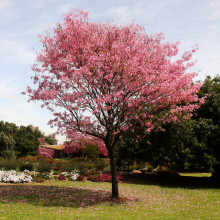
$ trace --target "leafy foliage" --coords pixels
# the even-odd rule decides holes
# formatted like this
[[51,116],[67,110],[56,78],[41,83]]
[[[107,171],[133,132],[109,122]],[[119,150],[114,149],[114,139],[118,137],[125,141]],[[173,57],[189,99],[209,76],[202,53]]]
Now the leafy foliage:
[[5,158],[15,158],[15,150],[14,152],[15,141],[11,135],[9,133],[8,135],[3,132],[1,132],[0,135],[0,155]]
[[[135,161],[133,160],[147,161],[156,167],[156,166],[161,165],[169,166],[173,169],[182,170],[198,170],[215,172],[219,169],[220,163],[220,123],[219,125],[220,117],[220,77],[217,76],[212,79],[208,76],[206,79],[198,94],[201,97],[208,95],[205,102],[192,118],[193,119],[183,120],[179,123],[169,123],[164,126],[165,131],[161,131],[156,133],[146,134],[142,128],[136,129],[136,134],[128,133],[123,137],[124,141],[119,151],[119,160],[126,160]],[[136,143],[135,135],[140,137],[141,141]]]
[[27,126],[23,126],[17,127],[14,123],[10,123],[2,121],[0,121],[0,156],[6,158],[20,157],[24,157],[28,155],[37,155],[38,153],[39,143],[38,138],[42,138],[49,144],[56,144],[58,140],[54,139],[53,139],[51,135],[46,135],[40,131],[38,127],[35,127],[31,125]]

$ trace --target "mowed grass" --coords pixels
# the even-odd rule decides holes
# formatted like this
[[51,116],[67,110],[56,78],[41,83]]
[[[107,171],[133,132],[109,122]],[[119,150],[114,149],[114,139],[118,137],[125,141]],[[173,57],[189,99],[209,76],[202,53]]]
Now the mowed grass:
[[211,177],[212,174],[210,173],[180,173],[181,176],[186,176],[199,177]]
[[[141,175],[126,177],[124,183],[119,183],[120,195],[120,199],[116,200],[111,199],[111,183],[102,183],[62,181],[57,181],[53,180],[42,183],[16,184],[0,184],[0,219],[49,219],[106,219],[104,220],[113,219],[175,219],[220,219],[220,191],[218,185],[214,184],[213,188],[209,181],[207,186],[203,184],[196,186],[192,185],[170,184],[164,181],[167,177],[162,180],[145,175],[145,178],[141,180]],[[196,179],[185,179],[191,183]],[[208,177],[203,180],[202,182],[207,181]],[[176,179],[170,178],[171,182]]]

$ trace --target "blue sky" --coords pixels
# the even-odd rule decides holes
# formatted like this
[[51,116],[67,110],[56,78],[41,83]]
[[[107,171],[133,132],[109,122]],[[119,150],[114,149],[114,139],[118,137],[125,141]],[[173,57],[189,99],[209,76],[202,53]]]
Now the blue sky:
[[[121,24],[131,23],[134,20],[145,27],[147,34],[159,33],[163,32],[166,41],[173,42],[180,41],[180,53],[189,49],[196,44],[200,47],[194,57],[198,61],[193,70],[198,72],[197,80],[202,80],[208,75],[214,76],[220,73],[219,62],[220,64],[220,0],[70,0],[0,0],[0,104],[0,120],[16,123],[18,125],[27,125],[31,124],[38,127],[47,134],[55,132],[46,124],[52,115],[45,109],[41,109],[40,103],[27,103],[27,97],[21,95],[28,85],[32,84],[30,77],[33,73],[30,68],[34,61],[36,54],[41,48],[37,35],[43,33],[46,29],[54,27],[57,22],[63,22],[63,15],[73,8],[80,8],[89,11],[91,20],[97,22],[102,22],[114,20],[114,23]],[[61,143],[64,139],[62,136],[58,138]]]

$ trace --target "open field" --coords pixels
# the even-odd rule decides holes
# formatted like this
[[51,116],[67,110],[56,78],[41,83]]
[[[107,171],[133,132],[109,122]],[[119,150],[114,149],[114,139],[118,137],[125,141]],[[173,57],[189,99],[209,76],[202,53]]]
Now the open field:
[[0,184],[0,219],[27,219],[31,220],[38,219],[103,219],[160,219],[220,219],[220,189],[219,184],[210,178],[184,177],[175,178],[167,177],[156,177],[149,175],[134,174],[126,177],[123,182],[119,184],[120,194],[121,198],[117,200],[110,199],[111,191],[111,183],[104,183],[63,181],[53,180],[42,183],[14,184]]

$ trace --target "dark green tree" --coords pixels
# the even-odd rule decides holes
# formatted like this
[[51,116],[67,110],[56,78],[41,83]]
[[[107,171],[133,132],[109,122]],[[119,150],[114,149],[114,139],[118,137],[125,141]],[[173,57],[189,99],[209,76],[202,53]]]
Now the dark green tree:
[[[205,102],[197,111],[194,117],[188,120],[183,120],[179,123],[172,123],[164,125],[165,132],[153,132],[149,134],[144,133],[144,130],[140,127],[135,130],[135,133],[129,132],[126,133],[123,138],[124,142],[119,150],[119,160],[125,160],[132,161],[136,160],[148,162],[155,166],[160,165],[164,165],[169,166],[174,169],[181,170],[187,169],[192,170],[200,170],[213,172],[213,176],[218,176],[220,164],[220,130],[219,125],[220,117],[220,77],[216,76],[212,80],[211,77],[207,77],[199,92],[199,96],[204,97],[207,93],[208,95]],[[139,141],[137,141],[137,137],[139,137]]]
[[197,114],[194,118],[198,120],[198,118],[203,118],[208,119],[212,121],[214,126],[216,130],[212,131],[212,138],[210,138],[208,143],[207,144],[207,145],[209,149],[209,155],[215,158],[215,163],[213,167],[213,176],[219,178],[220,178],[220,76],[218,75],[212,79],[208,76],[205,81],[198,94],[201,97],[206,96],[204,95],[208,94],[208,98],[207,96],[205,103],[198,109]]
[[3,132],[0,132],[0,153],[3,158],[12,159],[16,158],[14,149],[15,143],[15,141],[11,135],[8,135]]
[[[0,146],[0,154],[3,158],[3,155],[7,153],[6,152],[2,152],[6,150],[6,146],[8,146],[8,155],[10,150],[11,153],[13,147],[13,151],[17,157],[21,157],[26,156],[29,154],[34,155],[38,154],[39,141],[37,140],[40,138],[44,138],[46,143],[51,144],[56,144],[57,140],[52,138],[51,135],[46,135],[40,131],[40,129],[31,125],[27,126],[22,126],[18,127],[13,123],[11,123],[0,121],[0,133],[3,132],[1,136],[2,140],[2,144]],[[14,146],[10,148],[9,146]]]

